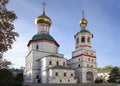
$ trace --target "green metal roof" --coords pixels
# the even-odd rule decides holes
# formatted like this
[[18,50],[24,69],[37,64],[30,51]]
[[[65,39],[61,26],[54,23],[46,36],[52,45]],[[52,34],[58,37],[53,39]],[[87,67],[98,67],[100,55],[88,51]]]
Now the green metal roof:
[[60,66],[55,66],[48,69],[62,69],[71,70],[75,70],[72,68],[63,66],[59,65]]
[[23,73],[23,69],[8,69],[9,71],[14,72]]
[[86,33],[84,32],[91,33],[87,30],[82,30],[78,33]]
[[105,70],[101,69],[96,71],[99,73],[107,73],[112,71],[110,70]]
[[47,34],[37,34],[33,36],[32,39],[33,40],[37,40],[44,39],[48,40],[55,41],[53,37]]
[[49,55],[45,57],[53,57],[60,58],[64,58],[56,55]]

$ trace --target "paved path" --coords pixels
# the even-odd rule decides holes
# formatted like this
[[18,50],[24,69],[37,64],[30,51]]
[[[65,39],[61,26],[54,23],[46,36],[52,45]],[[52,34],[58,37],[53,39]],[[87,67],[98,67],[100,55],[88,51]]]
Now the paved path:
[[120,86],[120,85],[110,84],[42,84],[30,83],[25,83],[26,86]]

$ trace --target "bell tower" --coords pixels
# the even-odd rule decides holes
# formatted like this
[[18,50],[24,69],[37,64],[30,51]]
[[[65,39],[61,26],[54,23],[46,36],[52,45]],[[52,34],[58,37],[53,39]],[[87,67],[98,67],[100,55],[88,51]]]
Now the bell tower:
[[84,10],[82,13],[82,19],[80,21],[80,26],[81,30],[75,34],[77,35],[74,36],[75,42],[75,49],[72,53],[72,57],[69,61],[68,59],[68,65],[75,69],[76,73],[74,74],[76,74],[76,78],[78,83],[93,83],[97,76],[97,70],[96,57],[96,53],[92,48],[92,42],[93,34],[86,29],[87,27],[88,22],[84,17]]

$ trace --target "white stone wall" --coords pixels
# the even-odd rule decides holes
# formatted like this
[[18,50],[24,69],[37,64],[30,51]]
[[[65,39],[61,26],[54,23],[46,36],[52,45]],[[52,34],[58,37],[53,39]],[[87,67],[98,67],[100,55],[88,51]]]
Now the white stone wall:
[[[92,34],[86,33],[80,33],[76,35],[75,36],[75,46],[78,47],[77,49],[81,48],[78,46],[82,45],[86,45],[91,46],[92,43],[91,42]],[[82,37],[85,37],[85,43],[82,43],[81,40]],[[87,38],[89,37],[90,38],[90,42],[87,42]],[[79,43],[77,43],[77,40],[79,40]]]
[[[49,74],[50,73],[49,79],[49,83],[76,83],[76,80],[74,79],[74,70],[60,69],[50,69],[49,72],[50,70]],[[57,77],[55,73],[56,73],[57,71],[58,75]],[[66,73],[66,76],[64,76],[64,73]],[[71,72],[73,75],[73,76],[71,76]]]
[[100,72],[102,73],[97,73],[97,77],[103,79],[105,81],[107,81],[108,80],[110,75],[109,76],[110,72]]
[[[42,51],[46,52],[57,53],[58,52],[58,48],[54,43],[44,42],[36,42],[29,45],[29,51],[34,50]],[[35,47],[38,46],[38,49]]]

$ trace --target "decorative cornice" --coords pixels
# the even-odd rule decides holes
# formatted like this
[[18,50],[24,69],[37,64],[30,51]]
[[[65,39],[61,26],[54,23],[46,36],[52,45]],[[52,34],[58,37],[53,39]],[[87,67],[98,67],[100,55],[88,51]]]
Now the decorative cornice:
[[81,55],[74,56],[71,58],[76,58],[82,56],[86,56],[94,58],[96,58],[96,56],[89,55],[85,54],[79,54]]
[[39,39],[41,40],[30,40],[27,46],[30,47],[28,46],[32,43],[40,42],[44,42],[51,43],[57,46],[58,48],[59,46],[59,44],[55,41],[48,40],[44,39]]
[[82,47],[86,47],[93,48],[91,46],[87,45],[81,45],[79,46],[75,47],[77,48]]

